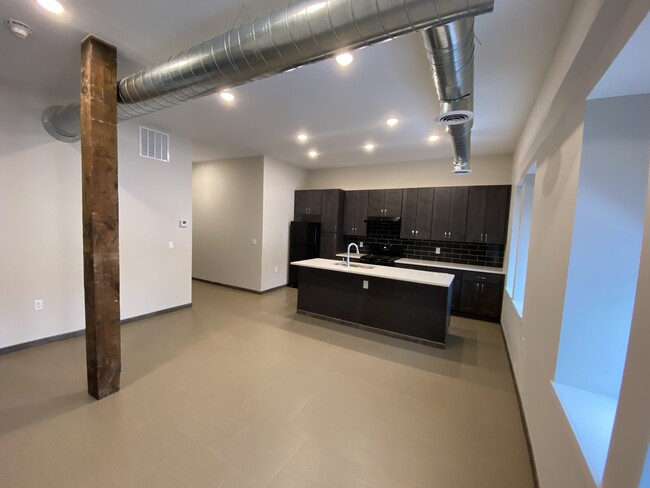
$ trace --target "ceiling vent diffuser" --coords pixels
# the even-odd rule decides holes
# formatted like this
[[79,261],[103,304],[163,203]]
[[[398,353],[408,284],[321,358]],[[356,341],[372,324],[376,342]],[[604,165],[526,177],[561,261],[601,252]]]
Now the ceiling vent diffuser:
[[140,156],[167,162],[169,161],[169,135],[164,133],[140,126]]

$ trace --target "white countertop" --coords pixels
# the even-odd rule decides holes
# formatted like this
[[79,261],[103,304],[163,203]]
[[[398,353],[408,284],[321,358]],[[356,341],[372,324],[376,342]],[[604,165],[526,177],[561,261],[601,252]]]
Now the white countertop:
[[402,258],[396,261],[397,264],[405,264],[426,267],[431,267],[446,268],[460,270],[482,272],[500,274],[505,274],[505,271],[501,268],[459,264],[436,261],[425,260],[406,258]]
[[364,267],[348,267],[341,265],[341,261],[318,258],[313,259],[292,262],[293,265],[339,272],[355,274],[366,276],[410,282],[434,286],[449,287],[453,281],[454,276],[450,274],[415,270],[392,267],[364,265]]

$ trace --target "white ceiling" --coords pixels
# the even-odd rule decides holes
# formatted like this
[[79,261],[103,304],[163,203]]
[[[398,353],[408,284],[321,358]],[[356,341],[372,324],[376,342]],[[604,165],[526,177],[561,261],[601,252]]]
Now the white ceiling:
[[[194,139],[194,161],[263,154],[308,168],[344,166],[444,158],[452,156],[451,143],[434,121],[439,107],[420,35],[414,34],[356,52],[353,64],[342,70],[332,59],[235,89],[236,105],[226,106],[214,95],[147,116],[145,123]],[[4,29],[0,32],[0,86],[13,86],[50,95],[63,103],[79,97],[79,43],[88,32],[117,46],[121,77],[232,28],[243,3],[239,0],[187,0],[180,2],[169,0],[65,0],[66,14],[60,19],[42,10],[34,0],[0,0],[1,19],[14,18],[29,24],[36,33],[22,42]],[[548,68],[573,2],[564,0],[495,0],[495,12],[476,18],[475,33],[481,44],[475,47],[475,119],[472,137],[472,153],[480,155],[512,152]],[[247,9],[253,17],[265,15],[289,0],[246,0]],[[294,136],[303,129],[313,137],[305,147],[296,143]],[[383,123],[388,116],[397,116],[402,122],[391,130]],[[427,143],[426,137],[434,132],[444,136],[436,144]],[[370,155],[360,147],[371,140],[378,148]],[[317,160],[310,160],[305,153],[314,146],[321,154]],[[249,19],[244,11],[237,24]]]

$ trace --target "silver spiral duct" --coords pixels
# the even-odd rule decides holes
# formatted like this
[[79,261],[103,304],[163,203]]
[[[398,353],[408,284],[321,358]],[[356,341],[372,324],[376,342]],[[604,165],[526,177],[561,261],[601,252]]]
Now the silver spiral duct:
[[470,141],[473,122],[474,48],[474,18],[469,17],[440,26],[429,28],[423,32],[425,47],[430,64],[440,104],[440,115],[435,119],[439,123],[445,125],[452,139],[454,152],[454,173],[470,173]]
[[[353,50],[405,34],[492,11],[494,0],[297,0],[265,17],[258,18],[173,56],[168,60],[144,69],[119,81],[118,86],[118,121],[127,120],[225,89],[238,86],[330,57],[342,51]],[[78,139],[80,132],[79,103],[62,107],[50,107],[42,114],[43,125],[51,135],[67,142]]]

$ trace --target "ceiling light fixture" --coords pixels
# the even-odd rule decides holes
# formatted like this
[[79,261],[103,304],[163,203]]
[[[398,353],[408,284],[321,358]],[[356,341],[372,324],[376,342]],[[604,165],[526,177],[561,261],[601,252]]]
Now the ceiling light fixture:
[[351,53],[346,52],[336,56],[336,61],[339,65],[344,67],[349,65],[353,60],[354,59]]
[[31,35],[33,31],[28,25],[22,22],[18,21],[14,19],[8,19],[3,22],[11,32],[17,37],[21,39],[25,39]]
[[309,158],[314,159],[316,159],[319,155],[319,153],[315,150],[313,149],[308,152],[308,154]]
[[440,139],[440,136],[436,135],[432,135],[428,137],[428,141],[430,142],[434,142]]
[[220,97],[225,101],[229,103],[231,103],[235,101],[235,96],[230,91],[226,90],[219,93]]
[[296,137],[300,143],[305,143],[309,138],[309,136],[305,133],[299,133]]
[[37,3],[42,7],[50,12],[58,15],[62,14],[65,10],[62,4],[55,0],[37,0]]
[[396,126],[399,122],[400,121],[396,118],[390,118],[386,120],[387,126],[388,124],[391,128],[392,127]]
[[371,143],[367,143],[369,144],[364,145],[364,147],[363,147],[366,152],[371,152],[375,149],[375,145]]

